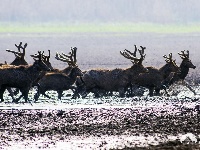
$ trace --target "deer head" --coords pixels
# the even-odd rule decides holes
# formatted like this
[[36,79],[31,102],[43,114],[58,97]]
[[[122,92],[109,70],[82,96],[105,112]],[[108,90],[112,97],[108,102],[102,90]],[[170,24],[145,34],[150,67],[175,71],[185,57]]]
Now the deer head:
[[81,76],[83,75],[82,71],[78,68],[76,56],[77,48],[75,47],[72,48],[71,46],[71,53],[70,51],[68,55],[63,53],[61,54],[56,53],[55,59],[56,58],[58,60],[65,62],[67,62],[69,66],[69,67],[66,68],[64,72],[71,76],[72,78],[72,75],[75,79],[77,76]]
[[40,51],[38,51],[38,55],[37,56],[35,55],[31,55],[29,56],[33,57],[34,61],[35,61],[33,65],[37,70],[42,71],[51,71],[51,68],[46,65],[43,60],[44,55],[43,57],[43,55],[44,51],[43,53]]
[[172,57],[172,53],[170,53],[168,57],[165,55],[162,56],[164,57],[167,64],[171,64],[177,67],[178,67],[175,61],[177,60],[173,60]]
[[[40,58],[42,55],[42,59],[45,64],[52,70],[53,70],[53,68],[50,62],[50,50],[48,50],[48,55],[44,55],[44,50],[41,54],[41,52],[38,52],[38,54],[30,55],[31,57],[36,58]],[[41,55],[41,56],[40,57],[40,55]]]
[[195,67],[189,58],[189,51],[188,49],[186,54],[185,51],[186,50],[182,51],[180,52],[182,53],[178,53],[179,55],[182,59],[181,67],[182,66],[184,66],[188,68],[192,68],[195,69],[196,67],[196,65]]
[[168,77],[171,72],[179,72],[180,70],[175,61],[177,60],[173,60],[172,57],[172,53],[170,53],[169,56],[165,55],[163,57],[165,58],[166,64],[167,65],[165,65],[159,69],[163,74],[163,77],[166,78]]
[[75,47],[71,48],[71,53],[70,51],[68,55],[63,53],[61,54],[56,53],[55,59],[56,58],[58,60],[65,62],[67,62],[70,67],[76,67],[77,66],[76,62],[77,63],[76,55],[77,49],[78,48]]
[[[142,49],[141,50],[137,49],[136,45],[135,44],[135,49],[133,53],[126,49],[122,52],[121,50],[120,53],[120,54],[125,57],[125,58],[130,59],[133,64],[133,66],[131,67],[134,73],[135,71],[136,75],[138,73],[143,73],[141,72],[146,73],[149,72],[147,71],[149,70],[142,65],[142,61],[143,61],[145,57],[144,50],[146,48],[141,46]],[[138,50],[140,54],[140,58],[137,58],[136,55],[137,50]]]
[[[18,51],[14,51],[9,49],[5,50],[12,53],[14,53],[14,54],[16,58],[15,59],[11,64],[12,65],[28,65],[28,64],[25,60],[25,50],[27,46],[27,43],[24,44],[24,46],[22,46],[22,42],[21,41],[19,45],[15,44],[16,48],[17,46]],[[22,48],[22,52],[21,50]]]

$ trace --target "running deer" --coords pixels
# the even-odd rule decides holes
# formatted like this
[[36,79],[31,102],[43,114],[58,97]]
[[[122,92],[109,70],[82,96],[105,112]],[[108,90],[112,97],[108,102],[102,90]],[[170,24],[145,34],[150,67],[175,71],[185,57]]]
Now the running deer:
[[101,69],[98,70],[98,69],[86,71],[79,81],[78,85],[81,85],[81,88],[85,90],[86,95],[83,96],[85,96],[90,92],[94,92],[96,97],[100,97],[99,96],[98,92],[103,91],[111,92],[115,91],[119,92],[119,96],[122,97],[124,97],[124,92],[125,90],[132,80],[135,75],[136,77],[139,73],[148,71],[142,64],[142,62],[144,59],[145,58],[144,51],[141,51],[140,55],[140,59],[136,57],[136,49],[133,54],[131,51],[125,49],[123,52],[121,50],[120,53],[121,55],[130,60],[133,64],[130,68],[124,69],[119,69],[119,68],[111,70]]
[[195,94],[196,94],[196,93],[186,81],[184,81],[186,76],[187,76],[188,73],[190,68],[194,69],[196,68],[189,58],[189,53],[188,49],[186,53],[185,50],[183,51],[180,52],[182,53],[178,53],[182,60],[182,61],[179,68],[180,68],[180,71],[178,72],[172,73],[171,75],[168,83],[164,83],[168,86],[174,83],[174,82],[181,81],[182,81],[183,84],[188,88]]
[[152,67],[148,67],[146,68],[150,71],[147,73],[141,73],[137,76],[134,78],[133,83],[134,84],[144,87],[148,88],[149,90],[149,95],[152,96],[154,95],[154,89],[156,93],[156,95],[158,95],[160,94],[160,90],[164,88],[166,93],[167,93],[165,86],[163,84],[168,76],[169,76],[171,72],[177,72],[179,69],[180,68],[176,65],[175,60],[172,59],[172,53],[170,53],[168,58],[165,54],[163,57],[165,58],[166,64],[162,67],[159,69]]
[[78,68],[77,63],[76,55],[77,49],[76,47],[72,48],[71,49],[71,53],[70,51],[69,55],[63,54],[65,53],[59,54],[57,53],[55,58],[58,60],[65,62],[67,62],[69,66],[68,68],[68,72],[67,75],[65,71],[61,72],[53,72],[45,74],[45,76],[38,82],[39,84],[38,91],[35,96],[35,101],[37,101],[40,95],[41,94],[50,99],[51,97],[44,93],[47,92],[45,91],[52,90],[57,91],[58,95],[58,99],[61,99],[62,95],[64,90],[74,89],[76,88],[72,85],[75,83],[77,76],[82,76],[82,73],[80,69]]
[[[6,49],[7,52],[10,52],[14,54],[15,56],[15,58],[13,62],[9,64],[12,65],[18,66],[23,65],[28,65],[27,61],[25,59],[25,54],[26,48],[28,44],[26,42],[23,47],[22,45],[22,42],[20,42],[19,45],[15,44],[16,48],[17,46],[18,51],[14,51],[9,49]],[[12,98],[13,99],[14,99],[14,95],[15,95],[20,91],[18,90],[14,90],[13,92],[13,89],[9,87],[7,89],[10,94],[10,95]],[[21,50],[22,48],[22,52]]]
[[34,61],[33,65],[28,65],[14,66],[0,67],[0,96],[1,102],[4,101],[3,96],[4,92],[7,87],[12,87],[17,88],[21,91],[22,95],[20,95],[15,101],[13,98],[13,102],[18,102],[23,96],[25,100],[26,103],[28,100],[28,93],[31,87],[32,87],[32,83],[37,79],[41,71],[49,71],[50,69],[43,61],[41,52],[38,52],[40,56],[38,60],[34,59]]
[[[44,51],[43,50],[42,57],[43,61],[50,69],[50,71],[53,71],[54,71],[54,69],[51,64],[50,61],[50,57],[51,53],[49,49],[48,51],[48,55],[44,55]],[[49,71],[42,71],[41,70],[40,74],[36,80],[34,81],[33,86],[38,86],[38,84],[39,80],[43,78],[46,73],[49,72]],[[37,59],[41,56],[37,54],[33,55],[30,56],[36,59]]]

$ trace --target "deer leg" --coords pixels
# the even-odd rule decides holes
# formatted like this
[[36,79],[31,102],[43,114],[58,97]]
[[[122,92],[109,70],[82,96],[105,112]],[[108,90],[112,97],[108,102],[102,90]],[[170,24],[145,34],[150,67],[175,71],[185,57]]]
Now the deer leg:
[[73,93],[72,99],[80,98],[80,94],[84,99],[87,95],[87,92],[85,84],[83,84],[78,86],[75,88],[74,95]]
[[13,102],[18,102],[23,96],[25,100],[25,103],[29,102],[28,101],[28,96],[29,88],[25,88],[27,89],[20,89],[20,90],[22,94],[18,97],[20,98],[18,98]]
[[35,94],[35,100],[39,100],[38,99],[40,95],[41,94],[50,99],[52,98],[44,92],[46,92],[46,91],[40,88],[42,87],[38,86],[38,91],[36,96]]
[[124,92],[124,88],[121,88],[117,91],[119,91],[119,97],[124,97],[125,96]]
[[28,101],[28,91],[27,91],[23,93],[24,99],[25,99],[25,103],[29,102]]
[[80,98],[79,92],[80,94],[81,89],[82,88],[78,87],[73,91],[72,99]]
[[81,92],[81,94],[82,98],[86,98],[89,93],[89,91],[85,89],[83,89],[85,90]]
[[40,95],[40,93],[38,91],[34,96],[35,103],[37,101]]
[[62,90],[58,90],[60,91],[57,91],[58,95],[58,98],[60,101],[63,95],[63,91]]
[[100,96],[98,92],[95,92],[94,95],[95,98],[99,98]]
[[100,96],[99,92],[99,88],[93,88],[92,91],[94,93],[94,97],[97,98],[101,97]]
[[12,88],[8,87],[7,89],[9,93],[9,94],[12,98],[13,101],[15,101],[14,95],[16,94],[12,91]]
[[128,93],[127,97],[132,97],[133,95],[133,85],[131,83],[126,87],[125,91],[129,92]]
[[52,98],[44,92],[41,92],[41,94],[50,99]]
[[15,89],[14,94],[15,95],[17,95],[19,93],[19,89],[17,89],[19,88]]
[[152,96],[153,96],[154,87],[149,87],[149,95]]
[[156,88],[155,90],[156,96],[160,96],[160,88]]
[[38,91],[37,89],[37,93],[34,95],[35,103],[37,101],[40,95],[40,84],[38,82],[37,85],[36,84]]
[[162,85],[161,88],[165,90],[165,92],[166,96],[170,96],[167,91],[167,86],[166,85]]
[[3,85],[0,90],[0,97],[1,101],[0,102],[4,102],[3,95],[5,91],[5,89],[6,89]]

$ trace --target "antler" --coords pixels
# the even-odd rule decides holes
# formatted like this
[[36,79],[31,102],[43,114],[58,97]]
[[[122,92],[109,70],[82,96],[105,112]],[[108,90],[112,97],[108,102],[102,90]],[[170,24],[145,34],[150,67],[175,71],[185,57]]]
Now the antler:
[[44,50],[43,52],[39,51],[38,50],[38,54],[32,55],[29,56],[33,57],[34,61],[37,57],[39,60],[39,61],[43,60],[43,56]]
[[139,52],[141,57],[140,60],[143,61],[146,55],[145,53],[144,55],[144,49],[145,51],[146,47],[140,46],[141,48],[141,50],[138,49]]
[[163,57],[164,57],[166,62],[168,63],[172,63],[177,66],[175,61],[177,60],[173,60],[172,57],[172,53],[170,53],[168,58],[166,55],[163,55]]
[[166,62],[169,63],[173,61],[172,58],[172,53],[170,53],[168,58],[166,55],[163,55],[163,57],[164,57]]
[[[25,50],[27,46],[27,43],[24,44],[24,48],[22,45],[22,42],[20,42],[19,45],[15,44],[16,48],[17,46],[18,52],[8,49],[5,50],[7,51],[15,54],[16,57],[19,57],[24,58],[25,54]],[[21,48],[23,51],[24,52],[21,52]]]
[[137,56],[133,55],[136,53],[131,53],[130,51],[125,49],[123,52],[121,50],[120,53],[121,55],[128,59],[130,59],[130,60],[135,62],[136,63],[141,59],[135,57]]
[[56,58],[58,60],[65,62],[67,62],[69,66],[76,66],[76,62],[77,62],[76,56],[77,48],[76,47],[72,48],[71,46],[71,52],[69,52],[69,55],[63,53],[61,54],[56,53],[55,59]]
[[50,56],[50,50],[48,50],[49,54],[48,56],[46,55],[44,55],[44,51],[43,50],[42,54],[40,50],[40,54],[29,55],[34,58],[39,58],[40,56],[41,55],[43,59],[43,61],[48,62],[49,62]]
[[[145,56],[144,53],[144,49],[146,49],[146,47],[139,46],[143,49],[141,50],[137,49],[136,44],[135,46],[134,44],[135,48],[135,51],[133,53],[126,49],[125,48],[124,52],[120,51],[120,54],[124,56],[126,58],[134,61],[134,63],[140,63],[144,60]],[[137,50],[139,51],[141,58],[137,58],[136,55]]]
[[189,50],[187,50],[187,54],[185,53],[185,49],[184,51],[181,51],[181,53],[178,53],[182,59],[189,59]]
[[[43,55],[43,59],[47,62],[49,62],[50,56],[50,50],[48,50],[49,54],[47,57],[47,55]],[[43,51],[43,53],[44,53],[44,52]]]

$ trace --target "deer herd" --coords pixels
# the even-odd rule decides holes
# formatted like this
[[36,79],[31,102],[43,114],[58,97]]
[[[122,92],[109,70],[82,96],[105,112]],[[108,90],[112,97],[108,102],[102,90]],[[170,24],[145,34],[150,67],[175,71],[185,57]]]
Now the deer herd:
[[[178,81],[183,81],[189,72],[189,68],[196,68],[189,58],[189,50],[178,53],[182,59],[182,63],[178,66],[172,57],[172,53],[163,56],[166,62],[166,64],[160,68],[148,67],[144,67],[142,63],[146,56],[144,53],[146,47],[140,46],[139,50],[135,44],[134,53],[128,50],[120,51],[121,55],[132,62],[132,66],[128,68],[124,69],[117,68],[112,70],[104,69],[93,69],[86,71],[81,71],[78,66],[76,57],[77,49],[76,47],[71,48],[71,50],[68,54],[62,53],[56,53],[55,59],[66,63],[69,65],[63,70],[53,68],[50,62],[50,49],[47,56],[44,52],[38,51],[38,53],[30,56],[34,59],[34,63],[30,65],[25,60],[25,53],[27,45],[26,42],[23,46],[21,41],[20,45],[15,45],[19,51],[5,50],[8,52],[14,53],[16,59],[10,64],[0,64],[0,102],[5,101],[3,96],[6,89],[12,98],[12,102],[16,103],[23,97],[26,103],[28,100],[28,92],[35,86],[37,87],[37,91],[34,96],[34,100],[37,101],[41,95],[42,95],[50,99],[51,97],[45,91],[55,90],[58,94],[58,99],[61,99],[65,90],[72,90],[73,92],[72,98],[85,98],[89,93],[93,93],[95,97],[108,96],[112,96],[113,92],[118,93],[118,97],[127,97],[136,96],[134,90],[135,88],[144,87],[149,90],[149,96],[159,96],[162,89],[163,89],[167,95],[167,88],[174,83]],[[17,97],[19,90],[21,95]]]

